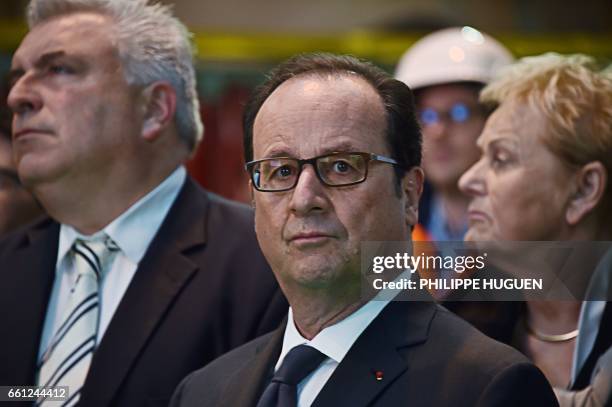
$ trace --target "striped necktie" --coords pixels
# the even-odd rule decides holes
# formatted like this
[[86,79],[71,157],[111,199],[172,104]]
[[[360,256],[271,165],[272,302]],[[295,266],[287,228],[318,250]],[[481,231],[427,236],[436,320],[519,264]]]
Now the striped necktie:
[[[76,240],[72,248],[73,266],[77,276],[59,328],[55,333],[47,349],[39,366],[37,385],[42,386],[68,386],[68,399],[61,406],[74,406],[80,398],[80,392],[83,385],[96,348],[100,305],[100,297],[99,286],[104,272],[111,264],[113,254],[119,250],[112,240],[105,235],[97,239],[89,241]],[[45,406],[49,405],[58,406],[58,403],[40,399],[37,405]]]

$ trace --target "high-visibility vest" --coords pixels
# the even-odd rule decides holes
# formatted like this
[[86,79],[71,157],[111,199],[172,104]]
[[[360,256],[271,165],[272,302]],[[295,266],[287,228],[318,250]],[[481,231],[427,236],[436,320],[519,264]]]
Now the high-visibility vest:
[[412,232],[412,240],[415,241],[431,241],[431,237],[427,230],[419,223],[414,228]]

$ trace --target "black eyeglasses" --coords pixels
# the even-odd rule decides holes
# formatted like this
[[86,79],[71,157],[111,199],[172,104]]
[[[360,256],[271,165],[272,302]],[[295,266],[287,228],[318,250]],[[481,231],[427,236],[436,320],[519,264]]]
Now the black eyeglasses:
[[471,105],[459,102],[452,105],[450,109],[446,111],[442,111],[427,107],[420,110],[419,113],[419,119],[422,125],[425,127],[437,124],[443,121],[447,123],[456,124],[464,123],[471,119],[471,118],[483,113],[483,109],[478,105]]
[[305,164],[312,165],[319,180],[325,185],[332,187],[338,187],[359,184],[367,179],[369,161],[377,161],[401,167],[399,163],[394,159],[370,153],[360,152],[336,152],[307,159],[299,159],[288,157],[281,157],[269,158],[248,162],[245,167],[250,174],[253,185],[256,190],[264,192],[279,192],[293,189],[297,184],[301,172]]

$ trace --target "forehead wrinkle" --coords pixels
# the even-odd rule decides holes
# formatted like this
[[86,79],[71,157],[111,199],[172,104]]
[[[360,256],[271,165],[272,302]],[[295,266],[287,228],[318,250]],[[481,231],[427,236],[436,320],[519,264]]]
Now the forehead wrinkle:
[[[69,13],[57,15],[43,21],[32,28],[30,32],[34,32],[35,30],[44,28],[52,24],[56,25],[65,32],[70,33],[87,30],[93,27],[107,26],[109,29],[112,25],[112,18],[108,15],[95,11],[77,11]],[[106,31],[110,32],[111,30]]]
[[[88,12],[76,12],[70,14],[53,17],[35,26],[25,37],[15,54],[13,60],[13,65],[27,61],[31,63],[35,62],[27,59],[37,59],[39,55],[51,52],[65,52],[67,56],[76,56],[91,53],[91,41],[99,39],[95,52],[111,52],[116,53],[116,41],[113,34],[111,18],[98,13]],[[76,41],[74,40],[87,38],[87,41]]]
[[329,137],[324,140],[316,147],[316,151],[314,155],[304,156],[296,152],[296,149],[292,147],[289,143],[279,142],[281,143],[273,143],[265,151],[262,158],[271,158],[284,156],[301,159],[309,159],[318,156],[338,152],[363,152],[368,149],[356,147],[355,143],[350,139],[340,139],[337,137]]
[[[296,113],[304,113],[304,105],[310,108],[307,112],[312,116],[327,112],[342,112],[349,116],[354,114],[357,119],[379,119],[384,116],[384,108],[382,99],[373,87],[363,78],[344,75],[333,75],[323,76],[314,74],[299,75],[284,82],[266,99],[261,108],[258,117],[267,110],[276,111],[285,111],[290,114]],[[290,95],[291,99],[300,98],[301,103],[292,105],[285,102],[288,87],[293,90]],[[372,97],[378,101],[377,108],[372,109]],[[353,86],[342,86],[342,82],[351,82]],[[341,96],[336,93],[340,87],[342,91]],[[368,92],[370,97],[364,97]]]
[[[283,83],[266,99],[255,119],[254,126],[254,150],[259,146],[259,136],[274,133],[284,134],[290,137],[303,137],[317,131],[321,139],[320,146],[329,145],[325,149],[330,152],[339,149],[337,137],[346,136],[345,144],[353,145],[355,140],[365,129],[369,129],[378,123],[378,127],[382,133],[386,127],[386,117],[382,99],[370,84],[360,77],[338,76],[322,77],[315,75],[303,75],[291,79]],[[270,142],[264,151],[271,151]],[[293,122],[300,122],[298,129]],[[320,127],[321,122],[325,122],[325,127]],[[347,80],[352,86],[346,86]],[[373,101],[377,107],[373,107]]]
[[293,157],[291,143],[288,142],[288,136],[284,134],[276,134],[271,137],[271,140],[262,153],[262,157],[260,157],[254,159],[271,157],[288,156]]

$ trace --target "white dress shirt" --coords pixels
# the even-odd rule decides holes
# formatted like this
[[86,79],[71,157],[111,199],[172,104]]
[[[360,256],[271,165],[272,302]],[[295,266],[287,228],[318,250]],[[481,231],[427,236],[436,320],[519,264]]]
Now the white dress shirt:
[[[598,300],[596,301],[583,301],[581,308],[578,327],[579,331],[575,347],[571,375],[572,383],[574,383],[579,373],[594,345],[598,333],[601,320],[606,304],[606,300]],[[605,299],[609,287],[612,282],[610,275],[612,271],[612,248],[604,256],[595,269],[591,278],[587,291],[586,298],[594,298]]]
[[325,328],[309,341],[300,334],[294,323],[292,309],[289,309],[287,325],[285,329],[281,354],[275,366],[275,373],[290,350],[299,345],[306,344],[318,350],[328,357],[308,376],[297,385],[298,399],[297,407],[307,407],[311,405],[327,381],[344,358],[356,340],[390,301],[375,300],[368,302],[351,315],[335,324]]
[[97,343],[101,340],[109,323],[137,269],[138,265],[170,209],[186,179],[186,169],[182,166],[177,169],[165,180],[100,231],[91,236],[84,236],[68,225],[62,224],[60,228],[55,280],[47,309],[39,351],[38,359],[39,361],[61,322],[63,311],[67,304],[68,295],[76,280],[76,272],[73,266],[73,259],[69,252],[75,240],[80,238],[90,239],[105,233],[116,243],[120,250],[116,255],[112,264],[102,278],[100,288],[100,313]]

